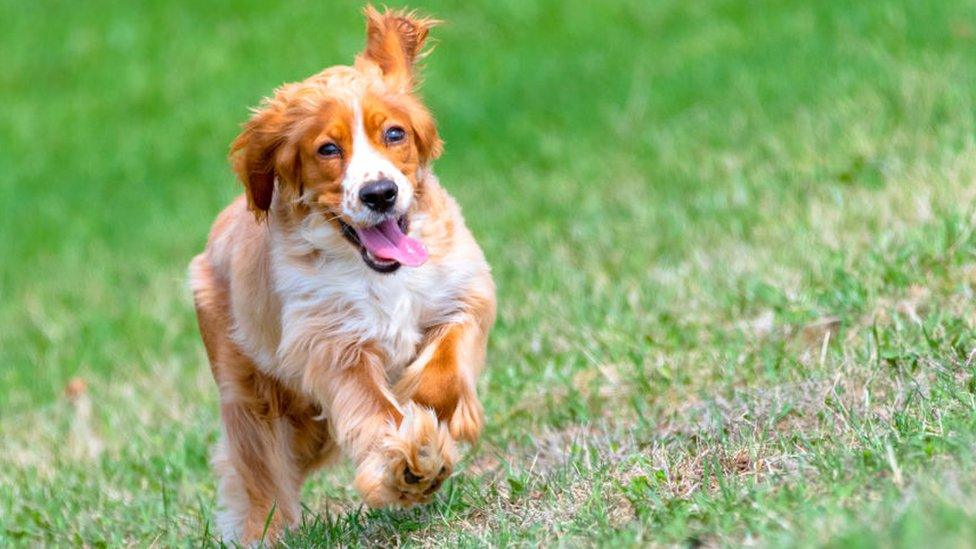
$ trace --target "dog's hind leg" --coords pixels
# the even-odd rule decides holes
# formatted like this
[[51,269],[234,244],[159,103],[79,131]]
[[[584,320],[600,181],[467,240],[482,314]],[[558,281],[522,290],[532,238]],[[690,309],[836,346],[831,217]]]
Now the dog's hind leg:
[[200,329],[214,376],[219,387],[221,402],[222,436],[215,450],[212,461],[218,480],[218,526],[226,541],[251,542],[274,538],[286,527],[300,519],[299,491],[304,475],[303,468],[293,454],[293,422],[285,413],[294,406],[295,397],[271,378],[261,373],[249,359],[242,354],[230,337],[231,322],[226,288],[214,275],[206,256],[202,254],[191,263],[191,281]]
[[288,438],[290,433],[287,420],[265,416],[250,406],[237,403],[225,403],[220,407],[224,432],[214,452],[212,463],[218,479],[218,527],[225,541],[238,541],[248,543],[264,540],[273,541],[288,527],[297,523],[300,517],[299,493],[303,477],[291,455]]
[[219,479],[219,501],[222,511],[217,520],[223,531],[232,535],[228,538],[247,542],[277,539],[283,530],[296,524],[301,516],[300,493],[305,477],[335,455],[336,448],[325,421],[316,418],[320,409],[304,398],[279,385],[275,380],[255,370],[240,365],[221,379],[221,414],[223,433],[214,456],[213,465]]

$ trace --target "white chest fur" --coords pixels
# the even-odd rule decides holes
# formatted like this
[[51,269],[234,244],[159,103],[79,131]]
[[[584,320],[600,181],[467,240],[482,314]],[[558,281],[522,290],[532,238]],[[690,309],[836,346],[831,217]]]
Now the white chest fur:
[[[364,263],[357,250],[330,226],[324,223],[310,222],[304,226],[300,237],[278,240],[272,250],[272,267],[277,291],[282,303],[281,327],[282,339],[276,355],[297,361],[308,357],[303,349],[321,345],[360,345],[369,343],[378,345],[387,358],[386,369],[391,380],[395,380],[418,352],[426,331],[433,326],[450,321],[461,309],[461,298],[470,281],[473,266],[462,258],[431,261],[418,268],[402,267],[394,273],[383,274],[372,271]],[[286,364],[284,369],[296,371],[300,364]],[[316,259],[310,262],[307,258],[312,251]]]
[[362,285],[350,295],[341,296],[352,305],[347,328],[359,333],[363,338],[378,343],[389,359],[387,370],[391,376],[396,376],[415,355],[426,328],[422,323],[428,309],[444,305],[428,302],[421,293],[425,272],[419,272],[415,269],[401,268],[397,273],[389,274],[366,273],[358,282]]

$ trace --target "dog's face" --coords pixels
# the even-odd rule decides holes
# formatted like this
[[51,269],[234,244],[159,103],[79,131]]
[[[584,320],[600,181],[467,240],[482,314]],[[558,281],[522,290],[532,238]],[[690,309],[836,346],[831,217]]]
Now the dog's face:
[[392,272],[404,264],[418,267],[427,257],[422,244],[407,236],[409,217],[423,183],[423,172],[442,148],[433,119],[413,92],[416,81],[415,64],[433,21],[396,11],[381,14],[367,7],[367,46],[353,67],[335,66],[302,82],[283,86],[255,113],[233,145],[231,154],[237,174],[245,186],[250,208],[261,218],[271,207],[275,192],[279,202],[309,215],[325,215],[360,253],[368,266],[379,272]]

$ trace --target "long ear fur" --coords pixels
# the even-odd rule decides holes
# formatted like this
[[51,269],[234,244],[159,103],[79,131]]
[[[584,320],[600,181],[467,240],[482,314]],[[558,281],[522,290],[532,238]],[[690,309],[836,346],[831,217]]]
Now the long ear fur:
[[442,154],[443,143],[439,136],[434,119],[426,108],[419,104],[410,110],[410,120],[417,140],[418,152],[421,158],[421,162],[424,164],[436,159]]
[[266,102],[245,125],[241,133],[232,144],[229,154],[234,171],[245,188],[249,208],[259,220],[264,216],[270,207],[274,192],[276,177],[293,175],[295,155],[283,150],[287,145],[287,125],[286,118],[278,104],[273,100]]
[[378,65],[382,71],[386,80],[402,90],[407,91],[417,84],[418,79],[415,70],[415,64],[427,54],[422,50],[430,29],[442,22],[435,19],[419,16],[413,11],[385,9],[383,13],[378,12],[372,5],[367,5],[364,11],[367,23],[367,44],[362,56]]

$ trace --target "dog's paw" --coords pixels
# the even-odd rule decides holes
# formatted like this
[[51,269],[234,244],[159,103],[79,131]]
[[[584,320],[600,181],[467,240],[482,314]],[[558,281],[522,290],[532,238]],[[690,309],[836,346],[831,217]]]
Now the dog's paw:
[[406,507],[429,502],[444,480],[449,477],[457,460],[455,443],[446,425],[439,423],[433,411],[410,402],[406,407],[400,426],[387,434],[359,466],[354,484],[369,507],[395,506]]

